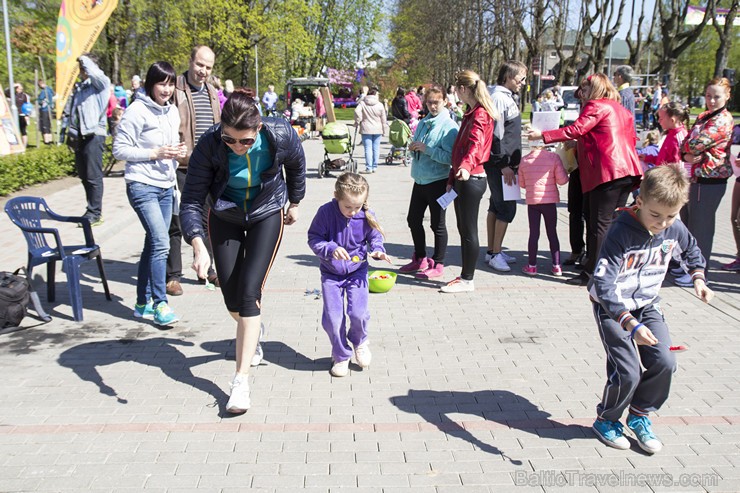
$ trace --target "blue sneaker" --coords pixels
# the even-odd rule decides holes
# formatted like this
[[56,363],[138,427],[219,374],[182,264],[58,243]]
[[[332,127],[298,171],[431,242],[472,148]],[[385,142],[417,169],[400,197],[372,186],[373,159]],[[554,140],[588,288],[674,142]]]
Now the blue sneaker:
[[623,427],[621,423],[617,421],[599,420],[597,419],[591,427],[599,439],[608,446],[622,450],[630,449],[630,443],[624,435],[623,432]]
[[155,313],[153,302],[149,301],[146,305],[135,304],[133,315],[136,318],[141,318],[149,320],[153,320]]
[[166,302],[160,302],[155,310],[154,317],[154,323],[158,325],[165,326],[170,326],[176,324],[179,320],[179,319],[168,305]]
[[653,454],[661,451],[663,446],[659,439],[655,435],[652,430],[652,424],[647,416],[637,416],[630,413],[627,418],[627,426],[635,433],[639,446],[647,453]]

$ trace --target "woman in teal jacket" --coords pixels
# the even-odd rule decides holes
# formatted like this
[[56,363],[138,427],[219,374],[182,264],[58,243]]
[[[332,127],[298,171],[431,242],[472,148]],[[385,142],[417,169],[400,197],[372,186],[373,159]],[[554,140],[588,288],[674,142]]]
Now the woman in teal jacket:
[[[417,272],[417,277],[424,279],[437,278],[443,275],[444,261],[448,240],[445,218],[445,211],[436,200],[446,192],[446,185],[450,170],[452,149],[458,133],[458,127],[452,120],[445,106],[445,93],[441,86],[435,85],[426,91],[424,100],[429,112],[419,123],[409,147],[412,152],[412,160],[411,175],[414,181],[407,219],[414,245],[414,251],[411,262],[400,268],[401,272]],[[434,254],[430,259],[426,253],[426,242],[423,224],[424,214],[429,207],[431,222],[431,228],[434,234]]]

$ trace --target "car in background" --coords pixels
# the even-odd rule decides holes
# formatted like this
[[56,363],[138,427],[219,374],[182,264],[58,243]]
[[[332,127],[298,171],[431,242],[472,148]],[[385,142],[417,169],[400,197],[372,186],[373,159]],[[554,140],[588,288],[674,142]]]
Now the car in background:
[[314,89],[319,89],[323,87],[329,87],[330,83],[329,78],[309,77],[300,77],[298,78],[292,78],[288,80],[285,86],[285,97],[286,107],[290,109],[292,102],[299,97],[305,104],[313,104],[315,100],[313,93]]
[[561,86],[561,93],[563,101],[563,113],[564,125],[570,125],[577,119],[580,113],[581,101],[575,97],[575,93],[579,86]]

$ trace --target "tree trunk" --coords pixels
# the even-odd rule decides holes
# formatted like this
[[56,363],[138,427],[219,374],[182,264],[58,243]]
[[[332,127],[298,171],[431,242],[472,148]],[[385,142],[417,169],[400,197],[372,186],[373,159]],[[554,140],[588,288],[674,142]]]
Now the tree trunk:
[[713,25],[720,39],[720,44],[715,55],[715,64],[714,77],[721,77],[725,68],[727,68],[728,59],[734,35],[733,30],[734,21],[740,4],[740,0],[733,0],[732,4],[729,11],[726,16],[724,26],[718,26],[716,14],[713,19]]

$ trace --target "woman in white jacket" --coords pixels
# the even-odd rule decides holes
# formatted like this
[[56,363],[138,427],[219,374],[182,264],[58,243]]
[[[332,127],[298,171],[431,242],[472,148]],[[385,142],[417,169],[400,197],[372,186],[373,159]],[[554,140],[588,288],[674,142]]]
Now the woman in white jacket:
[[117,159],[126,161],[125,176],[127,195],[146,232],[145,242],[138,269],[136,303],[133,315],[138,318],[153,319],[158,326],[170,326],[179,320],[167,303],[166,286],[166,262],[169,250],[169,227],[172,214],[176,176],[176,158],[186,156],[186,145],[179,142],[180,117],[177,108],[170,103],[175,91],[176,72],[169,63],[160,61],[152,64],[147,73],[144,86],[145,94],[138,96],[125,112],[118,128],[113,145],[113,154]]
[[385,132],[386,120],[386,113],[384,105],[379,101],[377,88],[371,88],[355,109],[355,122],[359,127],[359,131],[361,135],[365,151],[366,169],[359,173],[368,174],[376,172],[379,159],[379,151],[380,141]]

